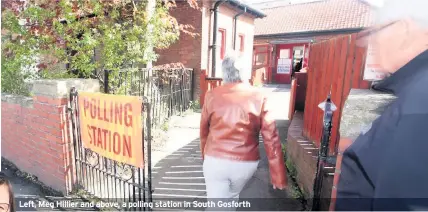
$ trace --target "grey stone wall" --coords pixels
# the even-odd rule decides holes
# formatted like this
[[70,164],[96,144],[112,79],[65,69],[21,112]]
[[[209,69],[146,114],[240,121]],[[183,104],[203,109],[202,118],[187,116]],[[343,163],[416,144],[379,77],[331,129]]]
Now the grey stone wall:
[[355,140],[364,128],[365,127],[371,124],[374,120],[378,118],[385,109],[395,98],[392,94],[388,94],[379,92],[373,90],[361,89],[352,89],[345,103],[342,113],[341,121],[340,126],[340,136],[348,138]]
[[69,93],[71,88],[75,86],[78,91],[93,92],[100,92],[100,85],[98,80],[94,79],[59,79],[57,80],[37,80],[33,82],[31,93],[36,96],[44,96],[54,98],[68,98]]

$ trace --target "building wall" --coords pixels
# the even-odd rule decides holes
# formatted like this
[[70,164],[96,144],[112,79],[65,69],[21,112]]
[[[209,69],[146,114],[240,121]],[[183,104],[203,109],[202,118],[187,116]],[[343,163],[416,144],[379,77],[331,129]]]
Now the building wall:
[[210,4],[206,4],[204,3],[202,10],[202,28],[201,37],[202,41],[201,52],[201,69],[204,70],[208,70],[209,66],[209,57],[211,48],[210,47],[211,38],[210,34],[212,26],[211,18],[212,16],[211,7],[213,6]]
[[[177,7],[171,10],[170,14],[177,19],[178,23],[184,25],[192,25],[191,31],[198,34],[194,36],[181,32],[178,40],[167,49],[157,50],[159,58],[153,65],[158,66],[168,64],[173,67],[182,66],[194,69],[193,80],[194,86],[193,99],[200,95],[200,88],[199,79],[202,70],[207,70],[208,76],[213,77],[221,77],[221,61],[219,57],[217,59],[217,64],[215,76],[212,73],[212,52],[213,30],[214,16],[211,10],[214,5],[213,1],[205,0],[199,2],[199,9],[192,8],[184,1],[177,1]],[[254,42],[254,16],[245,13],[238,18],[237,27],[237,36],[236,47],[239,51],[239,34],[243,34],[245,38],[244,51],[240,54],[244,61],[245,69],[243,76],[246,80],[251,78],[253,42]],[[233,44],[234,26],[233,19],[235,15],[241,12],[241,11],[232,7],[226,3],[219,6],[218,23],[218,29],[226,29],[226,54],[233,51]],[[216,49],[218,56],[220,51],[220,45]]]
[[[154,62],[154,66],[169,64],[175,64],[171,67],[178,66],[183,66],[187,68],[194,68],[193,77],[194,86],[193,97],[194,100],[199,94],[200,88],[198,81],[202,65],[201,63],[202,59],[201,49],[202,49],[203,34],[202,32],[205,27],[202,23],[202,15],[206,12],[203,7],[193,8],[185,1],[176,1],[177,7],[171,9],[170,14],[176,19],[179,24],[192,26],[192,28],[185,29],[191,32],[191,34],[180,32],[180,35],[177,41],[166,49],[156,50],[159,55],[158,60]],[[199,3],[201,7],[203,5]]]
[[[238,35],[242,33],[245,37],[244,53],[240,54],[244,61],[245,67],[244,69],[246,70],[243,76],[247,79],[250,79],[251,76],[253,44],[254,40],[254,19],[256,18],[246,13],[238,17],[237,26],[237,32],[236,51],[239,51],[239,46]],[[219,8],[218,23],[218,29],[226,29],[226,54],[227,54],[233,51],[233,46],[234,24],[233,19],[235,15],[241,12],[241,11],[233,8],[226,4],[222,4]],[[210,49],[208,56],[208,68],[207,68],[209,76],[217,77],[221,77],[221,60],[217,57],[217,63],[216,67],[215,76],[212,75],[211,67],[212,67],[212,55]],[[212,32],[213,18],[210,19],[211,27],[209,28],[210,32],[210,44],[212,44],[213,33]],[[218,46],[216,51],[218,55],[220,50],[220,46]],[[219,41],[219,38],[216,40]]]
[[[221,77],[221,59],[217,58],[216,74],[213,76],[211,71],[212,63],[212,48],[211,48],[213,37],[213,14],[211,10],[214,5],[213,1],[204,0],[199,2],[199,9],[192,8],[184,1],[177,1],[177,7],[172,9],[170,14],[177,19],[178,23],[184,25],[192,25],[191,31],[198,34],[194,36],[181,32],[178,40],[167,49],[157,50],[160,58],[153,64],[156,66],[168,64],[173,67],[176,66],[183,66],[189,68],[194,68],[193,83],[194,81],[194,89],[193,98],[195,99],[200,93],[199,78],[202,70],[207,70],[208,76],[215,77]],[[246,13],[238,17],[237,28],[237,35],[242,33],[245,37],[244,51],[241,55],[244,59],[245,69],[244,78],[250,79],[251,75],[252,59],[252,49],[254,33],[254,17]],[[218,29],[226,29],[226,54],[233,50],[233,42],[234,28],[233,17],[241,11],[232,7],[226,3],[219,6],[218,23]],[[217,49],[217,55],[220,51],[220,45]],[[239,43],[237,40],[237,48],[239,51]]]
[[314,34],[313,36],[304,36],[288,37],[280,38],[282,37],[272,38],[264,38],[259,36],[254,38],[254,44],[264,44],[277,41],[284,40],[284,41],[291,40],[308,40],[312,39],[315,42],[319,42],[330,39],[337,36],[342,36],[346,34],[352,34],[350,33],[340,34],[334,33],[336,34],[324,35],[318,35]]

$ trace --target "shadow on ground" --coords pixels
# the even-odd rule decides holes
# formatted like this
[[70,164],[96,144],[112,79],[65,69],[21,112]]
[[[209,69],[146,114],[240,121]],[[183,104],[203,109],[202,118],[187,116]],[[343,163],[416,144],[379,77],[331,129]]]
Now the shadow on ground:
[[1,171],[9,181],[11,183],[15,200],[16,207],[16,211],[71,211],[69,210],[78,211],[95,211],[100,209],[93,207],[90,208],[86,207],[68,207],[67,203],[73,202],[74,204],[79,205],[83,202],[87,202],[89,201],[82,198],[73,197],[75,198],[70,198],[62,196],[61,194],[52,190],[40,182],[34,177],[21,172],[12,164],[4,159],[2,159],[2,169]]
[[[162,207],[155,207],[155,210],[196,210],[200,211],[205,209],[205,207],[195,207],[194,202],[201,204],[206,202],[206,190],[203,172],[201,155],[199,143],[200,139],[196,139],[159,161],[153,169],[152,175],[153,194],[153,200],[156,205],[162,205]],[[249,201],[251,208],[243,207],[236,209],[239,211],[281,211],[302,210],[302,206],[299,200],[294,198],[286,191],[274,190],[270,182],[270,177],[267,158],[265,152],[262,139],[261,138],[259,148],[261,157],[258,169],[254,175],[249,181],[241,193],[240,197],[240,201]],[[171,201],[176,203],[176,205],[166,205]],[[289,122],[284,122],[279,126],[283,126]],[[187,206],[184,202],[190,203]],[[280,135],[282,139],[284,135]]]

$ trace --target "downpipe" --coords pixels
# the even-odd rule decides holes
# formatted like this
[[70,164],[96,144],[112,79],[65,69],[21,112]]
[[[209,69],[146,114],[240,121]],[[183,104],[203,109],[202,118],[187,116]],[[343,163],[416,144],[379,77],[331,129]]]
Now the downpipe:
[[234,16],[234,20],[233,18],[234,24],[234,28],[233,43],[233,50],[236,50],[236,46],[237,34],[237,23],[239,16],[240,16],[245,13],[247,12],[247,8],[245,7],[243,11]]
[[214,14],[213,33],[213,42],[211,47],[212,49],[212,77],[215,77],[216,67],[216,62],[217,56],[216,58],[217,42],[218,23],[218,9],[221,4],[227,1],[228,0],[220,0],[216,2],[212,10],[213,12],[214,10]]

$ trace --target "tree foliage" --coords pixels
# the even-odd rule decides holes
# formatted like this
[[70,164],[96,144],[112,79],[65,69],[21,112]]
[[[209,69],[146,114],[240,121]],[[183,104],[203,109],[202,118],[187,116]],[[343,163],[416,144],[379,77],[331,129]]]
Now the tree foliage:
[[[22,0],[8,1],[2,8],[2,81],[9,78],[19,77],[23,82],[32,75],[47,77],[51,71],[68,73],[67,78],[71,73],[83,78],[96,78],[101,76],[94,70],[109,70],[116,72],[123,67],[135,64],[143,64],[155,60],[157,55],[152,47],[156,49],[166,48],[178,38],[180,31],[187,33],[186,27],[177,23],[176,19],[169,15],[169,9],[175,6],[175,1],[168,1],[156,0],[156,5],[153,15],[149,20],[146,8],[148,0]],[[191,7],[198,7],[196,0],[186,0]],[[26,71],[34,64],[38,64],[37,71],[30,72]],[[4,89],[2,85],[2,91],[13,92],[16,88],[12,86]],[[153,29],[149,34],[147,29],[150,24]]]

